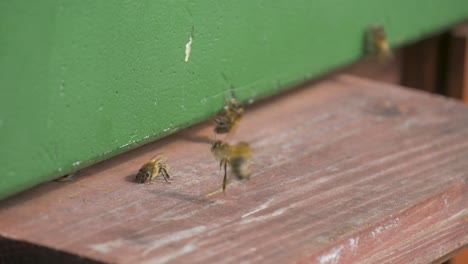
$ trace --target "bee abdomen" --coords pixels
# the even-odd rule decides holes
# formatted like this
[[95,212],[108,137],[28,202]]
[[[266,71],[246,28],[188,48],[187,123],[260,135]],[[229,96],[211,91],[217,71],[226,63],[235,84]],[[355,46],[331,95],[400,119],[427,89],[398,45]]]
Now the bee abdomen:
[[218,134],[224,134],[229,132],[230,131],[229,127],[226,127],[218,126],[215,128],[215,132]]
[[249,179],[251,174],[250,168],[249,164],[247,160],[243,158],[233,158],[235,159],[231,159],[231,166],[232,172],[236,177],[238,180]]

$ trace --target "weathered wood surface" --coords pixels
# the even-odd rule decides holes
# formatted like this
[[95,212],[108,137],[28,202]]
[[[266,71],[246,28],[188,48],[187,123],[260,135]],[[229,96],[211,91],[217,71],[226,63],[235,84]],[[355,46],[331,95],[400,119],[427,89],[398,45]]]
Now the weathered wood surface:
[[[22,240],[106,262],[133,263],[262,263],[427,263],[468,244],[468,108],[454,100],[343,75],[338,75],[258,104],[249,108],[233,139],[250,142],[254,149],[252,178],[245,182],[231,182],[224,197],[221,191],[222,174],[210,153],[208,141],[213,139],[212,123],[205,123],[81,171],[77,180],[67,183],[50,182],[0,202],[0,235],[8,238]],[[174,181],[170,185],[159,179],[152,184],[137,184],[132,181],[140,165],[157,153],[164,153],[168,156]]]

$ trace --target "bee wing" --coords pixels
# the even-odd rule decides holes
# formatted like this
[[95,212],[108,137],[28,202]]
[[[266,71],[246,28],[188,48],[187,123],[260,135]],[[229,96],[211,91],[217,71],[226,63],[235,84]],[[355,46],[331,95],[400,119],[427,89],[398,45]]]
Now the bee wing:
[[240,142],[232,148],[232,156],[237,157],[250,158],[251,156],[252,151],[248,143],[244,142]]
[[227,115],[219,115],[214,118],[214,122],[219,126],[225,126],[229,124],[231,120],[230,119]]

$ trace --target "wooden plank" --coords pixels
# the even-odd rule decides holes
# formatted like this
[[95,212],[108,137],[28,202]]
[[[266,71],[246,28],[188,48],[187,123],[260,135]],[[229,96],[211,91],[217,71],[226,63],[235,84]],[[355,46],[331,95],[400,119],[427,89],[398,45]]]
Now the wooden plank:
[[360,60],[344,68],[339,72],[341,72],[364,78],[375,80],[381,82],[385,82],[395,84],[401,84],[401,50],[393,50],[393,58],[387,61],[382,61],[376,57],[368,57]]
[[468,263],[468,246],[467,244],[465,250],[462,251],[457,254],[450,260],[450,264],[464,264]]
[[447,95],[456,98],[461,99],[468,104],[468,23],[459,26],[452,31],[450,39],[449,48],[447,74]]
[[[251,181],[230,183],[225,197],[221,191],[222,174],[209,151],[213,135],[211,122],[201,124],[78,172],[79,179],[68,183],[49,182],[0,202],[0,235],[7,238],[21,240],[105,262],[132,263],[237,263],[242,262],[279,263],[302,262],[325,263],[425,263],[438,259],[468,243],[468,173],[466,169],[468,157],[468,107],[451,100],[415,91],[343,75],[338,75],[258,104],[249,108],[233,139],[249,142],[254,149]],[[168,157],[173,181],[170,185],[160,179],[151,184],[137,184],[132,181],[141,164],[157,153],[163,153]]]

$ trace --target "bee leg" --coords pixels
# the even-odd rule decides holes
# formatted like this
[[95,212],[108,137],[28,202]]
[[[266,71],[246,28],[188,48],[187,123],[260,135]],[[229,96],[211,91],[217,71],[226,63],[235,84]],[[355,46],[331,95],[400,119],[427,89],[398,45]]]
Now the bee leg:
[[163,169],[166,175],[169,180],[173,178],[171,176],[168,172],[167,169]]
[[225,196],[225,191],[227,183],[227,163],[225,160],[224,165],[224,171],[223,186],[223,193]]
[[171,182],[169,181],[170,177],[166,170],[165,169],[161,169],[161,173],[163,177],[166,182],[166,183],[170,184]]
[[223,159],[221,159],[220,162],[220,169],[219,167],[220,171],[222,167],[224,162],[226,161]]

